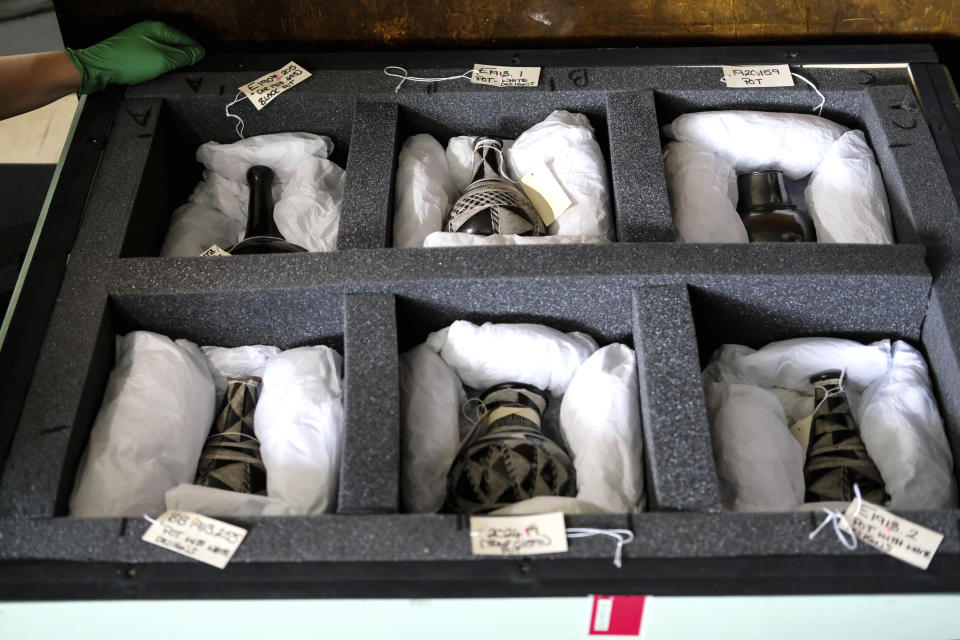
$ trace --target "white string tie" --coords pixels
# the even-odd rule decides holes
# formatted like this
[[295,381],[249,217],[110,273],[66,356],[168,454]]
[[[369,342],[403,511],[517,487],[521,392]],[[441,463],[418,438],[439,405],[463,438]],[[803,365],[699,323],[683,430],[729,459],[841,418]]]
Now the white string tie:
[[[401,87],[406,81],[421,82],[425,82],[429,83],[455,80],[465,78],[469,78],[474,71],[473,69],[467,71],[459,75],[443,77],[424,77],[410,76],[407,70],[403,67],[391,65],[384,68],[383,72],[387,75],[392,77],[401,78],[395,89],[395,93],[399,91]],[[388,70],[395,69],[402,73],[395,73]]]
[[806,78],[799,74],[791,71],[791,75],[798,78],[811,87],[820,98],[819,104],[811,110],[816,111],[818,116],[822,116],[822,111],[825,105],[825,96],[820,91],[815,84]]
[[624,545],[631,543],[634,539],[634,535],[630,530],[624,529],[607,529],[585,528],[568,528],[566,531],[568,538],[583,538],[601,535],[607,536],[615,539],[617,544],[613,559],[613,564],[618,568],[622,568],[622,550]]
[[235,128],[237,134],[240,139],[244,139],[243,133],[244,125],[244,121],[240,116],[230,113],[230,107],[247,98],[245,97],[242,92],[238,91],[236,98],[225,107],[225,113],[227,117],[236,119],[238,121]]
[[[461,410],[463,417],[472,425],[476,425],[487,412],[487,408],[484,402],[479,398],[470,398],[462,405]],[[474,418],[468,414],[469,409],[474,403],[477,403],[476,418]]]
[[[842,512],[824,507],[822,510],[828,515],[826,517],[814,531],[809,534],[808,539],[813,540],[827,524],[832,524],[835,534],[843,546],[851,551],[857,549],[857,539],[854,533],[846,521]],[[852,518],[854,518],[859,515],[862,505],[862,500],[861,493],[856,482],[853,487],[856,496],[857,506]]]
[[150,517],[146,514],[143,514],[143,518],[147,521],[152,524],[156,524],[157,522],[156,520]]

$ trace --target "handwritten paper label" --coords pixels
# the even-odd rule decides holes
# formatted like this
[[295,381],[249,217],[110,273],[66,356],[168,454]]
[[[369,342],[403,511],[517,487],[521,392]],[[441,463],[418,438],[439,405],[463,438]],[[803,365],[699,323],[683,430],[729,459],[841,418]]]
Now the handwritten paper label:
[[726,66],[725,64],[722,68],[726,85],[732,88],[755,87],[771,87],[794,86],[794,82],[788,65]]
[[239,87],[240,91],[245,94],[256,109],[260,110],[285,91],[295,86],[313,75],[292,61],[277,71],[272,72]]
[[857,502],[853,501],[844,516],[857,538],[893,557],[924,570],[928,567],[943,538],[942,534],[926,528],[896,515],[876,505],[863,501],[859,512],[855,517]]
[[230,256],[230,253],[220,248],[218,245],[215,244],[210,247],[200,254],[200,257],[223,256]]
[[216,567],[224,569],[247,534],[245,529],[202,515],[186,511],[168,510],[156,519],[144,534],[142,540]]
[[472,516],[470,519],[472,551],[473,555],[495,555],[499,556],[528,555],[566,552],[568,548],[564,518],[561,512],[518,516]]
[[476,64],[470,79],[472,83],[500,87],[534,87],[538,86],[541,67],[519,67]]
[[524,175],[521,179],[521,187],[542,219],[545,225],[549,226],[573,204],[551,170],[546,165],[541,163],[538,167]]

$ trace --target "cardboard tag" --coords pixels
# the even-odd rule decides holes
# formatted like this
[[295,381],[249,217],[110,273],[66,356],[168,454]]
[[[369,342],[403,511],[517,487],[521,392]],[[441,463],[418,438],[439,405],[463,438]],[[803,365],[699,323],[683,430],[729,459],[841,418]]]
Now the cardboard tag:
[[472,554],[477,555],[494,555],[498,556],[529,555],[566,552],[568,548],[564,518],[561,512],[516,516],[470,516]]
[[898,516],[874,504],[863,501],[858,514],[854,517],[857,502],[853,501],[844,514],[845,519],[856,536],[864,542],[891,556],[926,571],[943,538],[943,535]]
[[210,247],[200,254],[199,253],[200,257],[223,256],[230,256],[230,253],[220,248],[218,245],[215,244]]
[[471,83],[502,87],[534,87],[538,86],[541,67],[519,67],[478,64],[475,64],[470,79]]
[[282,93],[305,80],[313,75],[292,61],[275,72],[270,73],[237,88],[245,94],[256,109],[260,110]]
[[186,511],[168,510],[156,519],[144,534],[142,540],[216,567],[224,569],[247,534],[247,530],[206,516]]
[[794,81],[788,65],[722,66],[723,74],[727,87],[733,88],[756,87],[775,87],[794,86]]
[[572,202],[550,169],[545,164],[541,164],[521,178],[521,187],[542,219],[545,225],[549,226],[572,205]]
[[608,596],[594,595],[593,599],[590,629],[588,635],[639,636],[645,601],[645,596]]

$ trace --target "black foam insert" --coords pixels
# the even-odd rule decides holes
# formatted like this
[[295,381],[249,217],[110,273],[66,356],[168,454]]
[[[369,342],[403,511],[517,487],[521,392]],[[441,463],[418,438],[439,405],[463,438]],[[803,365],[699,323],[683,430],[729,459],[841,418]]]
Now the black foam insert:
[[[960,455],[960,300],[953,258],[960,244],[960,213],[905,69],[802,69],[828,98],[824,116],[864,130],[877,156],[890,201],[897,246],[676,244],[663,168],[660,127],[681,113],[717,108],[753,108],[810,113],[818,99],[806,87],[733,90],[719,84],[719,68],[635,66],[543,69],[540,87],[504,90],[461,82],[396,86],[395,80],[371,69],[313,70],[314,76],[258,113],[245,101],[231,109],[246,120],[245,135],[294,130],[330,135],[336,144],[333,160],[348,170],[337,252],[328,253],[197,258],[155,258],[173,210],[186,199],[200,175],[194,148],[203,141],[230,142],[237,138],[222,109],[242,82],[270,70],[176,73],[126,89],[86,201],[83,218],[0,483],[0,560],[105,563],[169,569],[189,590],[190,562],[139,540],[147,524],[139,520],[66,518],[66,502],[115,356],[114,336],[139,328],[219,346],[326,344],[344,353],[346,421],[337,513],[314,517],[239,519],[251,529],[233,564],[274,574],[293,563],[363,564],[372,574],[400,564],[424,576],[441,571],[455,579],[490,571],[489,590],[515,581],[519,566],[530,575],[632,576],[662,560],[662,571],[700,561],[763,558],[785,576],[847,553],[836,540],[806,538],[818,515],[722,513],[699,372],[717,346],[731,341],[756,347],[781,338],[830,335],[857,339],[902,338],[920,347],[927,357],[952,447]],[[586,331],[601,343],[623,342],[637,349],[649,512],[568,517],[568,525],[629,528],[638,539],[626,547],[623,573],[609,568],[612,546],[605,538],[573,539],[567,556],[499,563],[471,556],[465,519],[446,514],[400,514],[397,356],[455,320],[540,323],[565,331]],[[608,164],[619,241],[610,245],[396,249],[391,246],[393,186],[398,148],[411,133],[431,132],[444,144],[452,134],[487,134],[514,137],[559,107],[588,114]],[[960,550],[956,510],[911,513],[910,518],[946,534],[937,562],[955,563]],[[845,564],[866,575],[881,565],[876,552],[862,547]],[[412,75],[454,75],[443,70],[410,70]]]

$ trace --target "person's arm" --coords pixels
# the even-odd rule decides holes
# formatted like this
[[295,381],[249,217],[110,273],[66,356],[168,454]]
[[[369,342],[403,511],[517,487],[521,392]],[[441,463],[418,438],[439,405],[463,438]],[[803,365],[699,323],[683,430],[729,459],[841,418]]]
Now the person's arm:
[[66,51],[0,57],[0,120],[33,110],[79,90],[82,78],[81,73],[71,60]]
[[75,91],[84,94],[93,93],[110,84],[133,84],[146,81],[178,68],[196,63],[206,55],[203,47],[192,38],[173,27],[159,21],[144,21],[136,24],[89,48],[0,58],[0,120],[37,108]]

